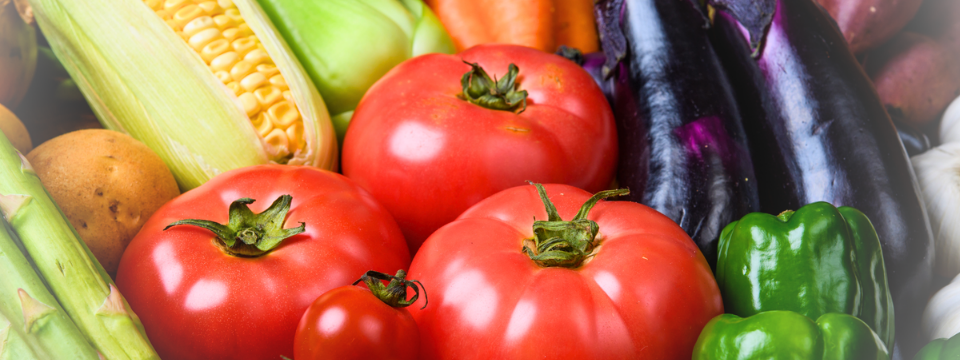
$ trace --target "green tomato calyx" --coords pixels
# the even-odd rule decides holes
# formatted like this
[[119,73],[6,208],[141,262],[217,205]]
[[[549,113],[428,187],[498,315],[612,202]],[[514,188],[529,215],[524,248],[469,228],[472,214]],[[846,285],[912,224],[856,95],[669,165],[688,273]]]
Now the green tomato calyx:
[[[405,280],[406,272],[401,269],[394,276],[374,271],[368,271],[359,279],[352,284],[355,285],[362,281],[373,294],[379,299],[388,305],[395,308],[401,308],[409,306],[416,302],[420,293],[420,289],[423,289],[425,301],[422,309],[426,307],[427,303],[427,296],[425,287],[417,280]],[[414,289],[414,295],[408,300],[406,291],[408,287]],[[389,281],[388,285],[384,285],[382,281]]]
[[514,63],[509,64],[507,75],[499,79],[491,78],[485,70],[476,63],[470,63],[464,60],[465,63],[471,66],[471,70],[464,74],[461,79],[462,93],[458,96],[469,102],[492,110],[515,111],[519,108],[518,114],[526,110],[528,92],[525,90],[519,90],[516,81],[519,71],[518,67]]
[[284,240],[305,231],[305,225],[302,221],[299,227],[284,229],[283,225],[290,208],[292,195],[282,195],[273,202],[270,207],[261,213],[255,214],[249,209],[248,205],[256,201],[250,198],[243,198],[233,201],[229,208],[229,221],[226,225],[207,220],[189,219],[176,221],[165,227],[164,231],[178,225],[189,225],[196,226],[212,231],[217,237],[214,243],[228,254],[240,257],[258,257],[274,249]]
[[536,220],[533,225],[534,238],[524,241],[522,252],[526,254],[541,267],[557,267],[576,268],[582,265],[585,260],[593,256],[597,243],[596,238],[599,231],[599,226],[595,221],[587,219],[589,212],[600,200],[629,194],[629,189],[621,189],[601,191],[592,196],[581,208],[572,221],[563,221],[559,215],[556,208],[547,195],[544,187],[540,184],[532,184],[536,187],[548,213],[548,220]]

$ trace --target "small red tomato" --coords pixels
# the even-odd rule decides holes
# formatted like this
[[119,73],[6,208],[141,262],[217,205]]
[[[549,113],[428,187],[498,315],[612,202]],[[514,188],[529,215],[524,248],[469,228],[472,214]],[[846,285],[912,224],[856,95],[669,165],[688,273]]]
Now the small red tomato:
[[[362,280],[368,287],[345,286],[334,289],[320,296],[307,310],[301,319],[295,337],[294,350],[295,360],[321,360],[380,359],[415,360],[419,358],[419,334],[416,322],[405,308],[419,298],[418,281],[405,280],[406,271],[400,270],[395,277],[369,270],[355,285]],[[415,295],[407,301],[406,294],[407,287],[414,289]],[[384,286],[381,280],[390,280],[389,284]]]

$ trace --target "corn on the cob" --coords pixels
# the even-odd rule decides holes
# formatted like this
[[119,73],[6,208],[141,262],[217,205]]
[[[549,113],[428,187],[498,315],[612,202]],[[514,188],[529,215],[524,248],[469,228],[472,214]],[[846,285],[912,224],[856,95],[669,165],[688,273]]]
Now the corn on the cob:
[[[98,359],[97,352],[62,309],[58,302],[45,286],[43,282],[17,244],[16,236],[5,220],[0,219],[0,286],[0,359]],[[45,308],[50,310],[46,311],[34,311]]]
[[269,162],[316,166],[329,169],[336,166],[336,139],[323,101],[297,61],[257,4],[251,0],[109,0],[30,0],[39,23],[54,51],[71,74],[105,127],[127,133],[148,145],[166,161],[183,191],[195,187],[221,172],[240,167]]
[[[25,291],[16,291],[26,332],[47,331],[50,322],[65,312],[95,349],[107,359],[158,359],[157,355],[147,339],[141,323],[120,295],[113,283],[49,195],[23,155],[17,152],[6,137],[0,135],[0,210],[21,240],[23,251],[33,262],[53,296],[45,296],[42,291],[43,284],[36,284]],[[72,355],[40,355],[41,358],[58,359],[84,358],[82,351]],[[3,271],[0,286],[6,288],[16,274]],[[0,297],[4,314],[9,313],[6,308],[15,305]],[[65,337],[56,341],[75,341]],[[8,248],[0,248],[5,254]]]

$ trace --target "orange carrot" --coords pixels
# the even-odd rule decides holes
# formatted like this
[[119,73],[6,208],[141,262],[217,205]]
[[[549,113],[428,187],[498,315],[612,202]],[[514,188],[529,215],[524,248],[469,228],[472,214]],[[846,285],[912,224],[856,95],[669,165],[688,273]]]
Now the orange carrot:
[[448,31],[459,51],[482,43],[508,43],[528,46],[550,52],[556,51],[560,45],[577,48],[586,53],[598,50],[598,42],[593,11],[593,0],[462,0],[426,0]]

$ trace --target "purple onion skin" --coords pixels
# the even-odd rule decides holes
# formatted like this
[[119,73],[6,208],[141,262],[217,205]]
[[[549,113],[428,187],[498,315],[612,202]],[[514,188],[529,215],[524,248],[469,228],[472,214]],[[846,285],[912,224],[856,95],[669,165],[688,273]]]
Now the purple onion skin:
[[615,80],[612,78],[605,78],[603,74],[603,67],[607,60],[603,52],[584,53],[582,57],[583,61],[581,65],[593,78],[598,85],[599,85],[611,106],[611,108],[614,104],[614,97],[613,99]]
[[[620,158],[618,173],[619,186],[631,189],[629,200],[650,206],[678,223],[694,240],[711,266],[715,266],[718,237],[724,226],[759,208],[755,179],[744,132],[732,89],[708,38],[705,18],[691,0],[600,0],[596,4],[606,59],[621,59],[607,62],[606,68],[612,69],[612,102],[617,122]],[[597,70],[595,62],[589,62],[590,69]]]
[[[931,230],[911,165],[897,132],[875,90],[849,49],[839,29],[827,13],[812,0],[710,0],[718,8],[712,34],[715,46],[736,88],[757,176],[762,211],[773,214],[817,201],[827,201],[837,206],[852,206],[865,213],[876,228],[882,247],[889,284],[895,303],[896,344],[892,352],[894,359],[910,359],[922,344],[917,343],[921,314],[931,289],[933,246]],[[736,9],[758,9],[759,2],[774,15],[764,22],[762,15]],[[760,45],[755,56],[751,58],[750,38]]]

